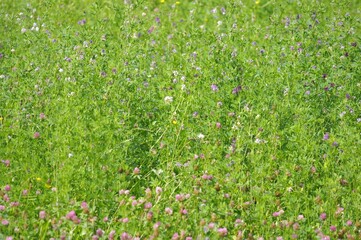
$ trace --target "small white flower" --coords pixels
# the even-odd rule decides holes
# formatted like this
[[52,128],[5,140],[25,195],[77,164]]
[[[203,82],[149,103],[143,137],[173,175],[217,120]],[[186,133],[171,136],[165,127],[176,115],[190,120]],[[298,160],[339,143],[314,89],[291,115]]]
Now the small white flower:
[[197,137],[200,139],[204,139],[205,136],[201,133],[200,134],[199,133]]
[[24,33],[28,30],[26,28],[22,28],[21,31],[21,33]]
[[61,67],[59,70],[60,74],[61,73],[64,71]]
[[169,104],[169,103],[173,102],[173,97],[169,96],[166,96],[164,99],[165,103]]
[[268,142],[262,139],[256,138],[255,143],[259,144],[264,143]]

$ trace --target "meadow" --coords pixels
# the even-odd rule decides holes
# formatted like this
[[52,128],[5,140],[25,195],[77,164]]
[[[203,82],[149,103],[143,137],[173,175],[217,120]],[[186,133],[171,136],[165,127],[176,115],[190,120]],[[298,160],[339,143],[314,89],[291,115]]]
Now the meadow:
[[234,0],[228,1],[202,0],[120,0],[76,0],[1,0],[0,8],[0,239],[12,240],[21,239],[123,239],[250,239],[361,239],[361,2],[357,0],[320,1],[316,0]]

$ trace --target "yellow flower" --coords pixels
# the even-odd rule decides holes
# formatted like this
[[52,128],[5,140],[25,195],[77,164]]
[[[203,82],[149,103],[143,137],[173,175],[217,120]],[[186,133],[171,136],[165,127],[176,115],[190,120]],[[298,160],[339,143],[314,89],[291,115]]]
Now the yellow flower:
[[38,178],[37,176],[36,181],[40,182],[42,180],[39,176]]
[[164,3],[166,1],[164,0],[160,0],[160,3]]
[[46,188],[50,189],[51,187],[52,186],[46,183],[45,186]]
[[257,6],[260,2],[260,0],[256,0],[255,3]]
[[4,120],[2,119],[4,118],[0,116],[0,121]]
[[176,4],[180,4],[179,0],[178,2],[177,0]]

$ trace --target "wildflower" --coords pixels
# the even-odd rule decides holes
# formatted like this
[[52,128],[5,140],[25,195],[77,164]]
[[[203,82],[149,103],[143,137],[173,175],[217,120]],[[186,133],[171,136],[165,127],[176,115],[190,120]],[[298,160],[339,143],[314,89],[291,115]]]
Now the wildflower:
[[336,228],[336,226],[331,225],[330,227],[330,231],[334,232],[334,231],[338,230]]
[[199,140],[200,139],[204,139],[205,136],[201,133],[199,134],[198,135]]
[[216,231],[218,231],[219,235],[223,237],[224,236],[226,236],[228,232],[227,228],[220,228]]
[[101,237],[104,233],[104,231],[103,230],[99,228],[99,229],[96,230],[96,232],[97,236]]
[[232,90],[232,94],[238,94],[242,89],[242,88],[240,85],[236,87]]
[[121,236],[121,240],[129,240],[133,238],[127,233],[127,232],[123,232]]
[[4,211],[5,210],[5,206],[4,205],[0,205],[0,211]]
[[280,216],[280,212],[275,212],[271,215],[273,215],[273,217],[277,217]]
[[75,211],[70,211],[68,214],[67,212],[66,219],[70,220],[74,218],[75,216],[76,218],[76,214]]
[[213,84],[211,86],[212,91],[217,92],[219,90],[217,85]]
[[176,240],[180,239],[179,234],[178,233],[174,233],[172,237],[172,240]]
[[138,175],[140,172],[140,170],[137,166],[135,169],[134,167],[133,173],[134,175]]
[[115,236],[115,232],[116,234],[115,230],[113,230],[109,233],[108,238],[109,240],[113,240]]
[[19,206],[20,203],[18,202],[11,202],[10,205],[11,207],[15,207]]
[[88,211],[88,207],[89,209],[87,202],[83,201],[81,204],[81,208],[85,211]]
[[1,222],[1,224],[5,226],[9,225],[9,221],[5,219],[4,218]]
[[320,215],[320,219],[324,221],[327,217],[326,213],[321,213]]
[[173,97],[169,96],[166,96],[164,99],[165,103],[169,104],[169,103],[173,102]]
[[354,223],[350,220],[349,219],[346,223],[347,226],[352,226],[353,224]]
[[167,207],[166,206],[165,211],[168,215],[172,215],[173,214],[173,210],[171,208]]
[[328,132],[324,134],[323,139],[324,140],[328,140],[329,138],[329,133]]
[[148,209],[152,208],[152,203],[151,202],[147,202],[146,204],[145,202],[144,209]]
[[181,212],[180,210],[181,215],[187,215],[188,213],[189,212],[185,209],[181,209]]
[[9,167],[10,165],[10,160],[4,160],[0,161],[6,166],[4,167]]
[[150,220],[148,221],[152,220],[153,216],[153,212],[149,211],[151,212],[148,212],[146,218],[148,219],[146,220]]
[[39,214],[39,218],[41,219],[45,219],[46,217],[46,212],[44,211],[40,211]]
[[6,191],[10,191],[11,189],[10,185],[6,185],[4,189]]
[[34,139],[36,139],[40,138],[40,133],[39,132],[35,132],[33,136]]
[[156,191],[155,189],[157,195],[161,194],[163,190],[162,189],[161,187],[156,187]]

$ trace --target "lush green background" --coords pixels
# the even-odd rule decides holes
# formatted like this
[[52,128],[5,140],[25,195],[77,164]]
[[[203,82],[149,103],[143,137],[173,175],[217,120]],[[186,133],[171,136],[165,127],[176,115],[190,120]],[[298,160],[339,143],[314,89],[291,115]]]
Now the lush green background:
[[[356,239],[360,237],[361,195],[361,112],[360,1],[214,1],[31,1],[5,1],[0,2],[0,160],[0,238],[11,236],[15,239],[58,239],[62,237],[73,239],[106,239],[113,229],[117,238],[127,232],[132,237],[170,239],[176,232],[182,240],[187,237],[241,239],[271,239],[275,237],[309,239],[326,237]],[[65,217],[72,209],[81,222]],[[122,189],[130,191],[129,195],[118,193]],[[165,213],[167,206],[173,210],[173,214]],[[47,216],[38,216],[44,210]],[[149,210],[146,203],[153,204]]]

